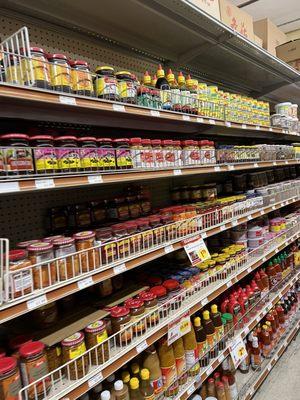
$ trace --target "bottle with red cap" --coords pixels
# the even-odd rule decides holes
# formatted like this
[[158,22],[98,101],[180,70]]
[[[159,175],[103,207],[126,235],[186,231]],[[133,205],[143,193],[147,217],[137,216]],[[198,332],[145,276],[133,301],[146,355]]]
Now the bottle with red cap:
[[238,302],[233,295],[230,295],[230,301],[228,307],[228,312],[232,314],[233,316],[233,322],[236,330],[241,329],[243,328],[243,324],[241,308],[240,304]]

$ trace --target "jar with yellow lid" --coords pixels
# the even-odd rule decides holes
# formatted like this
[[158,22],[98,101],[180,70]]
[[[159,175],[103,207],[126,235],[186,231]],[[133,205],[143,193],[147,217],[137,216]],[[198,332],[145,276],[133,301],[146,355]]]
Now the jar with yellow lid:
[[208,265],[209,271],[208,269],[209,277],[209,281],[210,283],[215,282],[217,281],[216,270],[216,264],[217,264],[216,260],[208,260]]
[[215,265],[216,276],[218,280],[223,280],[227,278],[227,271],[225,266],[227,257],[225,256],[220,256],[215,260],[216,266]]
[[118,88],[117,79],[115,75],[114,68],[109,66],[98,66],[95,70],[96,75],[94,79],[94,83],[95,93],[98,98],[101,98],[106,100],[117,101],[119,100],[119,93]]
[[209,270],[208,261],[206,261],[202,263],[197,265],[200,271],[200,279],[202,283],[203,287],[207,287],[209,283]]
[[137,103],[137,88],[135,84],[135,80],[132,74],[128,71],[120,71],[116,73],[116,76],[118,83],[119,100],[126,103],[135,104]]

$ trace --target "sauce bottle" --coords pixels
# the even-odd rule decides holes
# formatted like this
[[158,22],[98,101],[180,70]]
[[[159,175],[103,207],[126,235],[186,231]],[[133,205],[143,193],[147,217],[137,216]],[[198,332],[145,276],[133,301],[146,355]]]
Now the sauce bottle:
[[197,344],[198,351],[199,361],[201,367],[207,367],[209,363],[210,358],[209,357],[209,349],[206,336],[205,330],[203,326],[201,325],[201,321],[200,317],[195,317],[194,320],[194,326]]
[[249,317],[253,317],[256,314],[255,309],[255,295],[250,285],[247,285],[246,288],[246,294],[248,298],[249,306]]
[[181,112],[181,107],[180,94],[180,90],[174,74],[173,73],[171,69],[169,69],[168,72],[167,76],[167,80],[170,86],[171,94],[172,110],[174,111]]
[[124,381],[120,380],[117,380],[114,384],[114,388],[112,393],[113,393],[116,400],[129,400],[129,390],[127,385],[122,382]]
[[188,375],[187,376],[186,370],[187,372],[186,364],[185,351],[184,347],[183,340],[182,338],[178,338],[172,345],[174,353],[175,358],[176,368],[178,378],[178,382],[180,386],[186,383]]
[[136,363],[132,363],[130,367],[131,368],[132,376],[133,377],[139,378],[140,374],[140,369],[138,364]]
[[255,336],[254,336],[252,341],[251,360],[251,365],[252,369],[256,371],[260,371],[261,369],[261,352],[259,347],[258,338]]
[[216,346],[217,338],[215,330],[215,328],[211,319],[210,320],[210,315],[209,311],[204,311],[203,314],[203,326],[205,330],[207,341],[210,351],[210,358],[216,358],[218,355],[218,347]]
[[232,400],[237,400],[238,398],[238,393],[237,386],[235,380],[235,378],[233,374],[230,370],[229,364],[229,360],[227,359],[225,359],[222,363],[223,375],[227,377],[228,379],[230,395]]
[[216,381],[216,388],[217,396],[218,400],[226,400],[226,396],[224,384],[222,382],[218,381],[217,383]]
[[276,322],[274,316],[270,313],[268,313],[266,317],[266,325],[270,326],[271,327],[274,340],[274,344],[276,344],[279,338],[278,331],[277,332]]
[[226,376],[222,376],[222,379],[221,379],[224,386],[225,392],[226,400],[232,400],[231,396],[231,392],[230,391],[228,377]]
[[143,367],[140,374],[141,378],[140,391],[144,399],[145,400],[153,400],[155,397],[154,390],[150,383],[150,373],[148,369],[144,368]]
[[224,325],[223,325],[220,312],[218,312],[218,307],[214,303],[211,307],[211,315],[212,321],[214,325],[218,342],[218,349],[219,351],[224,350],[226,345],[226,341],[224,335]]
[[262,271],[261,269],[260,274],[261,280],[263,284],[264,290],[265,291],[269,291],[269,281],[268,276],[263,269]]
[[115,399],[113,395],[111,394],[109,390],[103,390],[105,391],[101,392],[100,399],[103,400],[113,400]]
[[125,370],[126,371],[122,371],[121,376],[122,380],[125,386],[126,384],[127,388],[129,388],[130,376],[130,375],[129,371]]
[[242,360],[238,367],[241,373],[244,374],[248,373],[249,372],[250,362],[250,356],[247,347],[247,342],[248,341],[244,340],[244,344],[247,350],[248,355],[247,353],[246,359],[245,357],[244,360]]
[[140,393],[139,383],[139,379],[135,377],[134,377],[130,379],[130,400],[143,400],[143,396],[141,392]]
[[273,353],[274,349],[274,348],[276,345],[277,341],[276,336],[276,332],[274,332],[271,322],[266,320],[265,323],[270,334],[271,342],[271,348],[272,346],[271,354]]
[[276,277],[277,285],[280,281],[281,283],[282,277],[282,272],[281,263],[281,259],[278,257],[279,258],[275,258],[274,261],[273,267],[276,273]]
[[271,289],[275,286],[277,285],[277,273],[274,267],[272,262],[269,262],[269,263],[266,269],[266,272],[268,276],[269,282],[269,288]]
[[158,66],[157,75],[157,80],[155,86],[156,88],[160,89],[160,94],[162,106],[162,110],[163,109],[171,110],[171,105],[172,107],[171,100],[171,93],[169,84],[166,78],[165,77],[165,73],[161,65]]
[[266,325],[263,325],[262,327],[262,331],[261,335],[263,343],[263,349],[262,353],[265,358],[268,359],[271,357],[271,349],[272,351],[271,343],[271,339],[270,334]]
[[163,382],[161,370],[160,365],[159,358],[156,351],[154,346],[152,345],[146,349],[145,352],[145,357],[143,361],[143,367],[148,369],[150,373],[150,384],[153,386],[155,395],[156,395],[160,394],[163,390]]
[[166,338],[162,338],[159,342],[158,353],[159,358],[164,388],[166,392],[170,396],[178,394],[178,383],[177,378],[176,363],[174,354],[172,346],[168,346]]
[[186,81],[184,76],[181,71],[180,71],[177,79],[179,87],[180,92],[180,96],[182,112],[187,113],[191,113],[191,103],[190,92],[187,88],[186,85]]
[[241,310],[240,304],[237,301],[234,296],[231,295],[230,298],[230,302],[228,308],[228,312],[232,314],[233,316],[233,322],[236,330],[237,329],[242,329],[243,327],[242,315]]
[[284,311],[283,307],[279,304],[276,305],[276,310],[279,322],[281,335],[285,332],[285,318]]
[[215,382],[213,378],[209,378],[207,382],[207,392],[208,396],[215,397],[216,397],[216,393]]
[[195,332],[193,326],[191,326],[191,331],[186,334],[181,338],[183,338],[183,342],[185,353],[186,364],[186,368],[188,371],[194,368],[195,367],[198,360],[198,350]]

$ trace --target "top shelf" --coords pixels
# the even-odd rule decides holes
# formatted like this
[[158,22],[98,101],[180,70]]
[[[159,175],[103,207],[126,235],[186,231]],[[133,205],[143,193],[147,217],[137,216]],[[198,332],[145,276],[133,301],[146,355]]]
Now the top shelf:
[[287,100],[295,102],[299,102],[300,73],[291,67],[197,7],[187,0],[128,0],[124,2],[116,0],[103,0],[100,8],[97,0],[78,0],[75,5],[73,0],[64,0],[64,2],[40,2],[36,0],[28,0],[25,5],[21,0],[7,0],[5,6],[9,10],[18,11],[29,18],[35,17],[33,22],[42,26],[48,23],[65,32],[74,35],[88,36],[91,40],[100,42],[124,55],[146,60],[156,63],[160,62],[167,66],[188,71],[198,77],[253,96],[266,96],[275,101]]

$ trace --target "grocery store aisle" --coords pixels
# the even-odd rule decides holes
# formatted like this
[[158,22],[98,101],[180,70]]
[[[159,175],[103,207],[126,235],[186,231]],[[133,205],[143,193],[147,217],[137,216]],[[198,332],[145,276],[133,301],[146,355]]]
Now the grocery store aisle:
[[300,381],[299,377],[300,365],[300,335],[299,331],[296,340],[293,340],[286,351],[277,363],[254,397],[253,400],[264,400],[268,399],[277,400],[292,400],[298,398],[300,391]]

